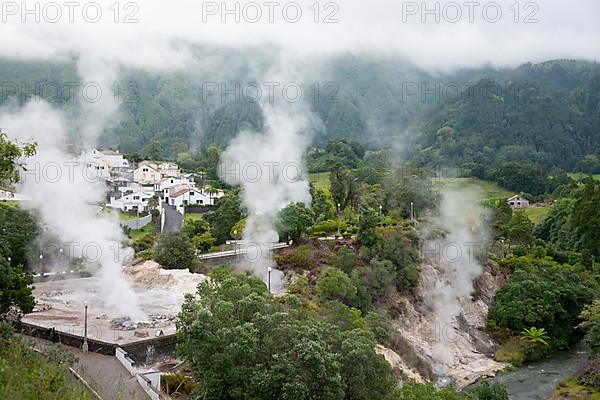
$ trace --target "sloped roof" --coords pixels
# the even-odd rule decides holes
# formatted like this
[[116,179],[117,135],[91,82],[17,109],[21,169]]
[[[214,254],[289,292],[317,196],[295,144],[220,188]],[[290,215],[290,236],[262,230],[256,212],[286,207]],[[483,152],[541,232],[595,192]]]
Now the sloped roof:
[[172,198],[174,197],[178,197],[184,194],[185,193],[190,191],[190,189],[186,187],[184,187],[178,189],[172,193],[170,193],[170,197]]

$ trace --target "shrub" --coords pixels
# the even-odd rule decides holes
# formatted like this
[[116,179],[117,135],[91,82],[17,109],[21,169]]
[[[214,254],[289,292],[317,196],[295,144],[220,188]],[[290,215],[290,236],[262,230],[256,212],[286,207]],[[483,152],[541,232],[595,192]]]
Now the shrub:
[[330,261],[333,266],[343,271],[347,274],[350,274],[355,267],[358,262],[358,258],[353,250],[347,247],[341,247],[336,254],[331,256]]
[[161,374],[161,389],[169,395],[173,395],[182,394],[191,395],[194,389],[198,385],[192,378],[178,373],[174,374]]
[[167,268],[178,269],[188,269],[193,270],[197,263],[195,253],[192,245],[188,236],[184,233],[178,232],[180,233],[169,233],[161,235],[159,238],[154,254],[156,261]]
[[508,400],[509,398],[505,387],[498,383],[494,383],[490,385],[487,381],[483,382],[483,383],[473,390],[473,394],[475,394],[478,400]]
[[309,270],[313,269],[316,265],[315,261],[311,257],[311,253],[310,248],[306,247],[299,247],[293,250],[285,251],[280,254],[273,257],[275,261],[282,269],[305,270]]
[[[332,220],[327,220],[316,224],[309,228],[307,232],[311,235],[316,236],[323,236],[334,233],[338,230],[338,226],[341,230],[342,228],[338,223],[338,221]],[[345,225],[343,228],[345,229]]]
[[349,305],[356,295],[357,291],[356,287],[351,282],[350,277],[342,271],[334,267],[327,267],[321,274],[317,283],[316,288],[318,293],[323,300],[337,300]]
[[594,388],[600,390],[600,357],[597,356],[587,361],[579,368],[577,375],[577,382],[582,385]]

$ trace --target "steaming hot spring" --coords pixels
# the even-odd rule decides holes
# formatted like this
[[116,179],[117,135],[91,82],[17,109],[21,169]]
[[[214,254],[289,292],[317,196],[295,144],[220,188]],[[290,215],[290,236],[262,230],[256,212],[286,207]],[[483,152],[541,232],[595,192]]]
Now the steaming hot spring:
[[81,336],[83,337],[85,305],[88,305],[88,337],[110,343],[125,344],[161,334],[168,335],[175,333],[175,319],[183,302],[185,293],[194,293],[198,284],[205,279],[205,275],[191,273],[186,270],[165,270],[152,260],[125,267],[124,273],[130,278],[134,292],[137,296],[139,307],[145,315],[141,319],[126,314],[123,310],[127,310],[127,304],[122,304],[118,307],[108,305],[103,295],[106,289],[102,287],[103,281],[96,277],[39,282],[35,284],[34,293],[36,300],[36,306],[33,312],[23,317],[23,322]]

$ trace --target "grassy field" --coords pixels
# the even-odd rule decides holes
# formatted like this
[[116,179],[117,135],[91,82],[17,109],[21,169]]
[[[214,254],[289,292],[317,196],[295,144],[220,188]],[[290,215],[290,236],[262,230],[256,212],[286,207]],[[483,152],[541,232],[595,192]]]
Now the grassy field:
[[544,220],[547,215],[549,214],[553,207],[530,207],[530,208],[516,212],[521,212],[527,216],[531,221],[537,224]]
[[133,240],[135,240],[139,238],[148,234],[156,234],[157,232],[157,228],[155,223],[152,222],[140,229],[133,229],[129,231],[129,237]]
[[202,218],[203,214],[197,213],[186,213],[184,219],[185,220],[198,220]]
[[132,216],[128,214],[123,212],[119,212],[119,219],[120,221],[124,221],[138,219],[141,217],[136,216]]
[[[579,173],[568,173],[567,175],[573,179],[578,180],[590,175],[591,174]],[[592,177],[596,180],[600,181],[600,174],[593,174]]]
[[495,183],[474,178],[453,178],[449,179],[434,179],[434,184],[449,188],[450,189],[459,189],[471,187],[479,189],[483,194],[484,200],[495,199],[499,198],[502,199],[510,197],[515,194],[499,186]]
[[314,184],[317,189],[323,190],[327,193],[329,193],[329,172],[322,172],[318,173],[310,173],[309,176],[309,181]]
[[[452,189],[458,189],[472,187],[479,189],[483,194],[485,200],[500,198],[507,198],[516,194],[503,188],[492,182],[482,180],[475,178],[454,178],[450,179],[433,179],[434,184]],[[328,193],[329,191],[329,172],[322,172],[318,173],[313,173],[309,174],[309,180],[314,184],[317,189],[321,189]]]

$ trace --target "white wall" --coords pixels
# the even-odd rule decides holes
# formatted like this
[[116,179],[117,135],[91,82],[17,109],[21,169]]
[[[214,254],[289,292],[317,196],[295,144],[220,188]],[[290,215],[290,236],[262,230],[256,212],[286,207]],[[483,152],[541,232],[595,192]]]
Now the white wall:
[[122,348],[118,347],[117,346],[115,353],[116,358],[120,361],[123,366],[129,371],[131,375],[135,376],[137,372],[134,361],[128,357],[128,354]]

